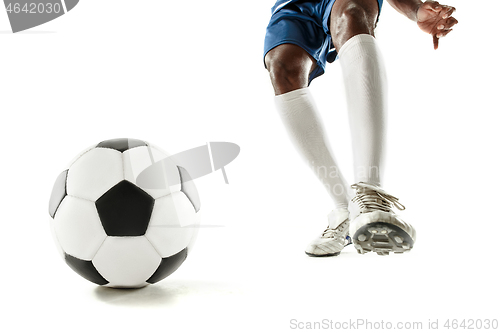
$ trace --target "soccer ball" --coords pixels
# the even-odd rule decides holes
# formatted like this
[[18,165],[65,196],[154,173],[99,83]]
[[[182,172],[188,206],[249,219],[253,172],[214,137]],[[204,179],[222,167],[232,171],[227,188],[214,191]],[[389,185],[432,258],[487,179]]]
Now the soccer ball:
[[83,151],[57,179],[54,185],[49,204],[52,232],[58,249],[67,264],[84,278],[99,285],[120,288],[137,288],[158,282],[174,272],[185,260],[196,236],[199,224],[200,201],[196,188],[187,171],[174,163],[162,163],[163,172],[158,174],[157,179],[149,179],[153,186],[146,188],[137,185],[136,178],[143,170],[160,160],[165,161],[169,155],[149,143],[134,139],[114,139],[101,142]]

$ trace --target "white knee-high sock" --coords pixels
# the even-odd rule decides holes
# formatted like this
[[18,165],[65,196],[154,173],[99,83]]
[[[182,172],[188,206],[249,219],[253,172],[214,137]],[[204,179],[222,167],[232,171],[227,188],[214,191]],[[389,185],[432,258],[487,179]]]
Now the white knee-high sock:
[[292,142],[301,156],[312,169],[316,175],[323,184],[333,201],[335,208],[347,208],[349,197],[349,187],[341,173],[333,156],[320,118],[318,113],[309,88],[303,88],[286,93],[275,97],[275,101],[276,107],[289,135]]
[[344,79],[353,148],[355,182],[363,181],[380,186],[385,156],[386,122],[387,96],[387,80],[384,66],[380,51],[373,36],[362,33],[351,38],[340,48],[339,57]]

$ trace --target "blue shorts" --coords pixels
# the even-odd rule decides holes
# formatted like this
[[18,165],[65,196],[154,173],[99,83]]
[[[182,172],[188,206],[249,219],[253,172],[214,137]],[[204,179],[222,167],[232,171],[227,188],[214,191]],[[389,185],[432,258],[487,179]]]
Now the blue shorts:
[[[332,7],[336,0],[278,0],[272,8],[272,15],[268,26],[267,26],[264,45],[264,57],[272,49],[282,44],[289,43],[297,45],[301,47],[311,55],[316,61],[317,65],[309,77],[309,83],[315,78],[325,73],[326,61],[331,62],[335,60],[336,56],[329,29],[329,19]],[[377,0],[379,7],[379,15],[382,6],[383,0]]]

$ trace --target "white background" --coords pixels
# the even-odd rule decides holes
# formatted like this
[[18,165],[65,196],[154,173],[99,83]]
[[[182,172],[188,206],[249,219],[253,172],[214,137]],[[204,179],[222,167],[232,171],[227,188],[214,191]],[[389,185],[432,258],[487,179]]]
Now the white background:
[[[498,155],[498,52],[495,17],[500,7],[499,1],[447,1],[457,8],[458,27],[433,51],[431,37],[421,32],[414,24],[384,4],[377,35],[386,62],[390,92],[390,121],[385,189],[399,197],[407,209],[400,215],[417,228],[418,240],[412,253],[382,257],[371,254],[359,256],[351,245],[337,258],[308,258],[303,251],[308,242],[324,229],[330,206],[327,194],[293,149],[274,110],[272,88],[262,62],[263,39],[273,1],[84,1],[63,17],[23,33],[11,34],[6,12],[0,11],[1,69],[0,74],[2,210],[1,275],[3,312],[0,325],[2,332],[50,330],[56,332],[104,331],[143,332],[221,331],[284,332],[291,330],[290,320],[309,322],[326,319],[338,322],[361,319],[377,322],[422,322],[424,328],[437,318],[441,327],[447,319],[498,319],[499,278]],[[133,292],[97,287],[74,273],[58,256],[49,231],[48,201],[55,178],[79,151],[95,142],[120,137],[146,139],[173,154],[212,141],[230,141],[241,146],[240,156],[226,167],[230,185],[225,185],[220,171],[196,180],[202,201],[202,224],[221,226],[201,229],[193,253],[178,271],[160,283]],[[310,85],[330,133],[333,148],[346,176],[352,181],[349,133],[339,63],[327,66],[327,73]]]

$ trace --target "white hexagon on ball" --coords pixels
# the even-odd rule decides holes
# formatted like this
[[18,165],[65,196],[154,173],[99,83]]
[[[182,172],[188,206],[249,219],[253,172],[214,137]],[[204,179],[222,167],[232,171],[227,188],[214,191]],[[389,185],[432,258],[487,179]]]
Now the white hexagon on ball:
[[147,237],[162,257],[169,257],[181,251],[192,243],[197,234],[199,223],[199,216],[195,211],[193,206],[183,192],[177,192],[156,200],[151,218],[149,227],[146,233]]
[[70,195],[93,201],[97,199],[110,188],[117,183],[124,179],[122,158],[121,153],[115,150],[103,148],[95,148],[80,156],[71,166],[68,173],[67,188],[67,193]]
[[109,283],[108,287],[134,288],[143,287],[159,266],[161,258],[149,241],[143,236],[137,237],[108,237],[104,242],[92,261],[97,270]]
[[53,227],[59,244],[65,253],[83,260],[92,260],[97,251],[104,241],[107,236],[103,228],[96,209],[94,202],[69,196],[66,196],[60,205],[54,219]]
[[[124,179],[134,183],[140,173],[158,161],[167,159],[169,155],[156,148],[157,147],[147,146],[136,147],[123,152]],[[157,186],[161,188],[150,188],[144,187],[143,189],[155,199],[181,190],[181,183],[177,167],[172,163],[166,163],[162,165],[164,168],[164,179],[168,181],[170,184],[167,183]],[[157,178],[155,182],[159,182]]]

